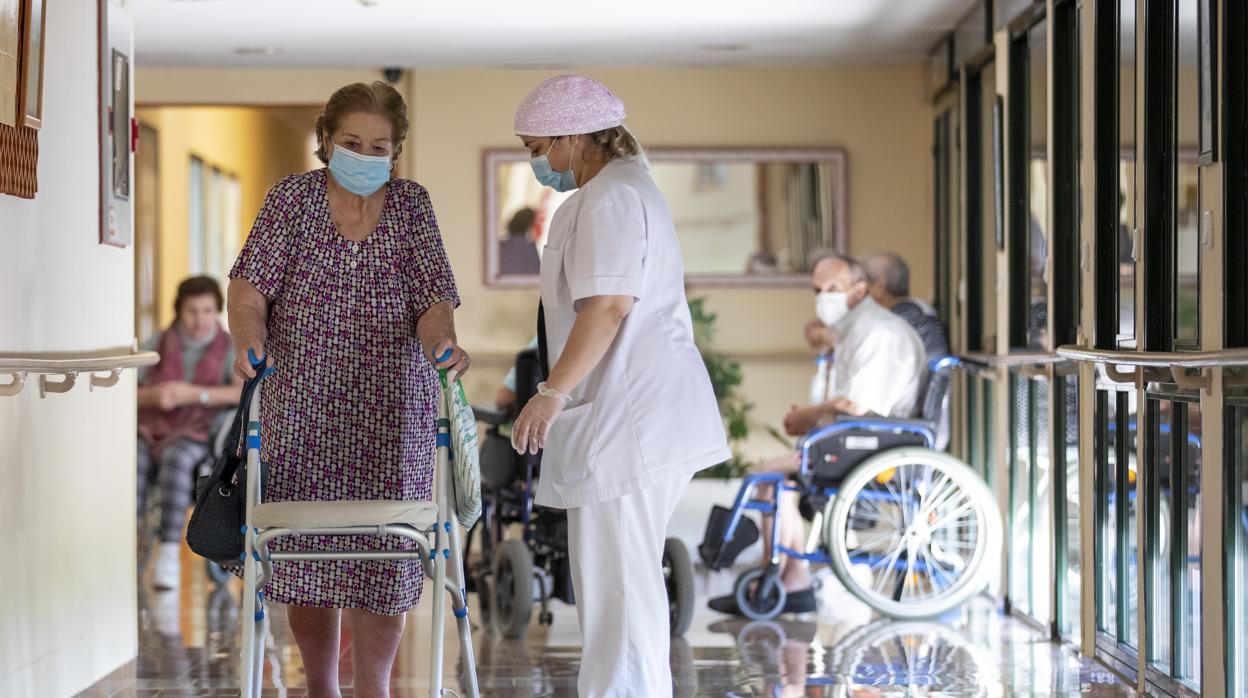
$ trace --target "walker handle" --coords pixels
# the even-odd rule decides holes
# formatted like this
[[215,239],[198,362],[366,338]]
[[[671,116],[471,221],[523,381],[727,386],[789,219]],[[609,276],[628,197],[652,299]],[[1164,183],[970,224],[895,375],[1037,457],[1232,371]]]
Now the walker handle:
[[267,363],[267,356],[258,358],[256,357],[252,348],[248,348],[247,352],[249,361],[253,369],[257,374],[260,379],[266,377],[274,371],[274,367],[266,367]]

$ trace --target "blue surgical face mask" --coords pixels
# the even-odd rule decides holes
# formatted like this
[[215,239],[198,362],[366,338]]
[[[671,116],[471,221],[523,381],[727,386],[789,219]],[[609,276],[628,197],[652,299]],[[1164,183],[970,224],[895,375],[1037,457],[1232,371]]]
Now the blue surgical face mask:
[[336,181],[347,190],[359,196],[368,196],[384,186],[390,178],[392,164],[390,156],[367,156],[356,153],[345,147],[335,144],[328,166]]
[[[548,159],[549,151],[548,153],[531,159],[531,166],[537,179],[542,185],[552,188],[561,193],[574,190],[578,188],[573,170],[570,166],[566,172],[558,172],[554,171]],[[575,157],[575,145],[572,152]],[[554,141],[552,141],[551,150],[554,146]]]

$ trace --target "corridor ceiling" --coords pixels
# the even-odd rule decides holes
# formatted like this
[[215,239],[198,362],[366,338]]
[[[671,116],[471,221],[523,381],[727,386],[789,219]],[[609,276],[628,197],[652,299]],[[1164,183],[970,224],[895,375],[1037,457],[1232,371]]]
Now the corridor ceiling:
[[480,68],[649,67],[710,67],[756,65],[900,64],[918,61],[974,4],[974,0],[627,0],[619,2],[548,0],[129,0],[136,26],[137,63],[147,67],[265,67],[269,68],[396,67],[436,69]]

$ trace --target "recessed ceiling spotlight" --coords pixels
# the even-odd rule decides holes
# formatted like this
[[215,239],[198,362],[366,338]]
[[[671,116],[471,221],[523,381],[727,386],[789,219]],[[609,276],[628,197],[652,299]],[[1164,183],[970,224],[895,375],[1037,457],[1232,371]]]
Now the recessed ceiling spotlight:
[[357,0],[361,6],[368,7],[375,7],[380,4],[380,0]]
[[249,55],[272,56],[282,51],[280,48],[269,46],[263,46],[259,47],[240,47],[235,49],[235,53],[241,55]]
[[749,47],[745,44],[727,43],[722,44],[704,44],[699,47],[702,51],[711,52],[722,52],[727,53],[747,51]]

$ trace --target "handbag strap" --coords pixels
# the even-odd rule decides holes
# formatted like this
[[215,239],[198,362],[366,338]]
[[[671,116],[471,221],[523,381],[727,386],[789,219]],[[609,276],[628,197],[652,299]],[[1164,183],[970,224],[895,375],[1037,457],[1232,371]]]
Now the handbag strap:
[[247,421],[249,411],[253,396],[260,383],[273,369],[269,368],[257,372],[256,376],[248,379],[244,383],[240,397],[239,407],[226,438],[222,452],[224,456],[220,470],[215,476],[216,481],[223,484],[230,484],[241,461],[240,447],[244,425]]

